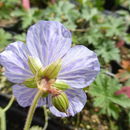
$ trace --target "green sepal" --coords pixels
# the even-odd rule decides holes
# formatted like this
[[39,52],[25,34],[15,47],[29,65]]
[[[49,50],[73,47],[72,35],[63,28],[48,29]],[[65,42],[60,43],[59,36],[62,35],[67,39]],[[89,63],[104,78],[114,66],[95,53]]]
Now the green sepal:
[[54,96],[52,96],[52,103],[56,108],[57,109],[61,112],[63,112],[67,113],[67,110],[69,106],[69,101],[67,95],[63,92],[61,92],[61,94]]
[[36,88],[37,86],[37,82],[36,84],[35,78],[29,78],[31,79],[27,79],[27,80],[23,82],[24,85],[30,88]]
[[43,76],[49,79],[55,79],[58,75],[59,72],[61,68],[61,63],[62,65],[61,60],[62,59],[60,59],[56,61],[46,67],[42,73]]
[[43,68],[42,64],[39,59],[31,56],[28,56],[28,61],[29,67],[32,72],[34,75],[38,73],[38,75],[41,75],[39,73],[42,73],[42,66]]
[[55,80],[57,81],[52,85],[56,88],[64,91],[65,90],[69,89],[70,87],[68,84],[63,81],[59,80]]

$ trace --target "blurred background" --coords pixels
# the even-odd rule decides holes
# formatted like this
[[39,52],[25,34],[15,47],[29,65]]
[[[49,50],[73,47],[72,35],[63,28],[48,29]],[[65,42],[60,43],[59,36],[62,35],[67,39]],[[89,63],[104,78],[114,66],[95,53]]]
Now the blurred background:
[[[4,50],[4,49],[9,43],[20,40],[26,43],[26,32],[29,26],[35,23],[40,20],[50,20],[59,21],[65,25],[72,33],[72,37],[73,45],[81,44],[86,46],[97,53],[101,66],[101,72],[97,77],[94,83],[84,89],[88,97],[88,101],[82,112],[78,114],[74,117],[65,118],[63,119],[55,117],[48,112],[49,116],[49,121],[48,130],[107,130],[130,130],[130,0],[0,0],[0,51]],[[28,108],[22,109],[15,101],[13,105],[7,113],[6,117],[7,129],[10,130],[22,130],[23,124],[24,123]],[[0,67],[0,110],[7,104],[12,94],[11,88],[12,84],[2,75],[4,68]],[[41,109],[37,109],[36,113],[34,118],[33,125],[42,126],[44,123],[44,113]],[[4,115],[0,112],[0,126],[2,126],[2,119]],[[43,130],[37,127],[35,130]]]

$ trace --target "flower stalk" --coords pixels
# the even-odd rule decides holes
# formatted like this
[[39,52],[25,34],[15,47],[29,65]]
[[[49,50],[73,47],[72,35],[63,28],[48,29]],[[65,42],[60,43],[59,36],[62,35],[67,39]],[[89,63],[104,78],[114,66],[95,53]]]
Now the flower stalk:
[[0,115],[1,113],[0,118],[0,130],[6,130],[6,111],[8,111],[8,110],[12,105],[14,101],[15,97],[13,96],[12,96],[7,106],[6,107],[2,109],[1,107],[0,110]]
[[48,115],[47,111],[46,106],[43,106],[44,114],[45,118],[45,122],[44,125],[43,130],[46,130],[48,126]]
[[27,117],[26,122],[24,128],[24,130],[29,130],[32,120],[35,110],[39,100],[43,93],[43,91],[39,90],[35,96],[33,100],[32,105],[30,107]]
[[12,105],[14,101],[15,97],[13,96],[12,96],[8,104],[3,110],[3,112],[6,112]]

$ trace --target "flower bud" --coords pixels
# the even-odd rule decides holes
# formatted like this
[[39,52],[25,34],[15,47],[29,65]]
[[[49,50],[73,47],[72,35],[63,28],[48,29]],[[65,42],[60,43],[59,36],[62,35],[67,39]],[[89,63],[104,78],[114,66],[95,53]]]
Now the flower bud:
[[37,74],[37,71],[39,74],[42,69],[40,68],[42,68],[42,64],[38,58],[36,58],[29,56],[28,58],[28,62],[30,69],[31,70],[33,74]]
[[69,103],[67,95],[63,92],[58,95],[52,96],[52,103],[60,112],[64,112],[67,113],[67,110],[69,106]]
[[60,59],[56,61],[46,67],[43,72],[43,76],[48,78],[49,79],[55,79],[58,75],[59,72],[61,68],[61,59]]
[[64,91],[65,90],[69,89],[70,87],[68,84],[63,81],[60,80],[56,80],[54,84],[52,85],[56,88]]

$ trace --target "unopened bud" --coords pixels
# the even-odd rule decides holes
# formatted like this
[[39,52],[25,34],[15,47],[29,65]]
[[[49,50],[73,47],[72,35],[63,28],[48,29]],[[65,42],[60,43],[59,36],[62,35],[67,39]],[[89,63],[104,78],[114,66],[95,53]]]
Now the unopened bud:
[[67,113],[67,110],[69,106],[69,103],[67,95],[63,92],[62,92],[58,95],[52,96],[52,103],[60,112],[64,112]]

